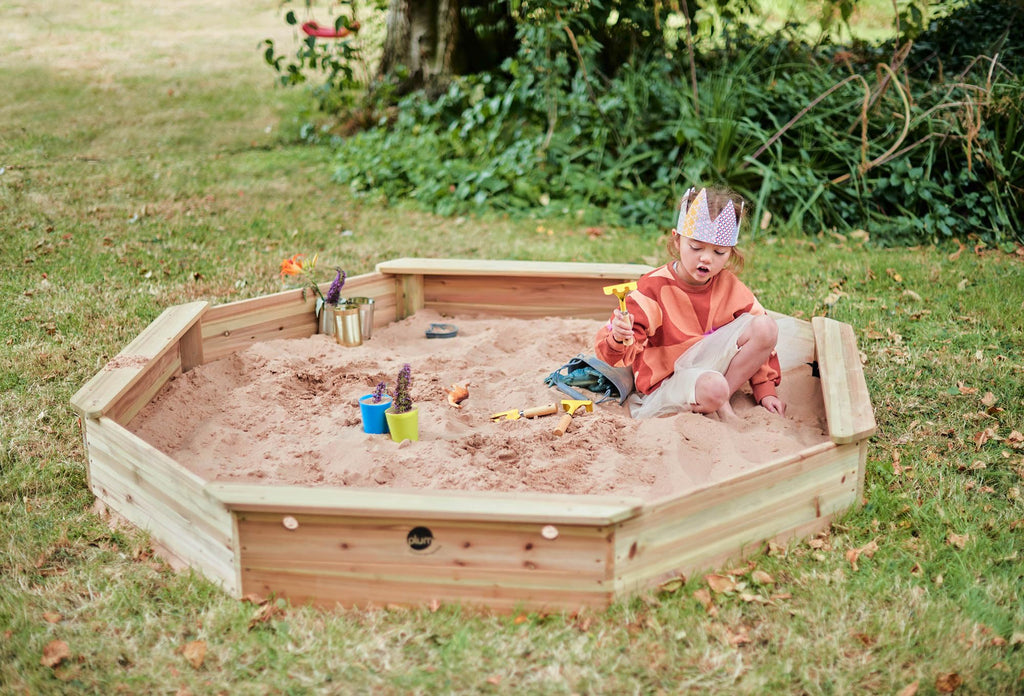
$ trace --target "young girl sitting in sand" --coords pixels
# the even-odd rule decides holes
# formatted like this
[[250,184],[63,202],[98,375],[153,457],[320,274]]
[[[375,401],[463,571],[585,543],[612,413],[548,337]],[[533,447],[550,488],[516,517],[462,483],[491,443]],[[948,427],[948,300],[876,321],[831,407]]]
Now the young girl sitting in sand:
[[626,298],[626,313],[616,310],[610,322],[597,333],[595,351],[598,357],[614,366],[631,366],[639,398],[632,397],[632,417],[655,417],[679,412],[718,413],[723,419],[734,417],[729,398],[749,380],[755,401],[769,411],[784,416],[786,407],[775,391],[782,375],[775,349],[778,332],[775,322],[729,267],[740,269],[744,259],[735,247],[743,214],[742,199],[729,191],[705,189],[688,191],[681,203],[677,229],[673,229],[668,249],[674,260],[642,276]]

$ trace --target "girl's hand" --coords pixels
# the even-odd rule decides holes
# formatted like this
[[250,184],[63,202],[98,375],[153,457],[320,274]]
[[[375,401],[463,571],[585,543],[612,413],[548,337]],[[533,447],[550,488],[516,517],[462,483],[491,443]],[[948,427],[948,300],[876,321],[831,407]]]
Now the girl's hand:
[[628,313],[622,313],[616,312],[611,322],[611,329],[610,333],[613,339],[619,343],[626,343],[633,337],[632,326],[632,316]]
[[766,396],[761,401],[761,405],[768,411],[785,417],[786,405],[778,396]]

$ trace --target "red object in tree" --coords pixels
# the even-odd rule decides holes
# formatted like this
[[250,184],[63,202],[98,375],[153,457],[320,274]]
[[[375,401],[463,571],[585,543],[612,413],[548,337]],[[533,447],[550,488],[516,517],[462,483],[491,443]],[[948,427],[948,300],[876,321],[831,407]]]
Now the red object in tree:
[[359,22],[354,22],[348,27],[341,27],[337,29],[322,26],[314,21],[309,21],[302,24],[301,28],[304,33],[310,36],[321,38],[343,38],[358,31],[360,27]]

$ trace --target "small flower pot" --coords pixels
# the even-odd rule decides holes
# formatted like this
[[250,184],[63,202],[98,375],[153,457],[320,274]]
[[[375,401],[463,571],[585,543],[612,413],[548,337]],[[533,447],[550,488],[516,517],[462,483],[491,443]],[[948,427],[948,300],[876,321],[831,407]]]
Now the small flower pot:
[[362,336],[360,327],[359,308],[356,304],[346,304],[338,306],[335,312],[336,327],[335,338],[338,343],[344,346],[351,347],[362,345]]
[[337,307],[325,303],[318,298],[316,302],[316,313],[318,321],[318,333],[334,336],[336,331],[336,319],[335,315]]
[[364,432],[371,434],[385,434],[389,432],[385,411],[391,407],[392,401],[390,397],[383,397],[379,403],[373,403],[373,394],[362,396],[359,400],[360,410]]
[[405,440],[419,441],[418,424],[418,407],[411,410],[402,414],[393,413],[390,409],[385,412],[389,432],[393,441],[398,442]]

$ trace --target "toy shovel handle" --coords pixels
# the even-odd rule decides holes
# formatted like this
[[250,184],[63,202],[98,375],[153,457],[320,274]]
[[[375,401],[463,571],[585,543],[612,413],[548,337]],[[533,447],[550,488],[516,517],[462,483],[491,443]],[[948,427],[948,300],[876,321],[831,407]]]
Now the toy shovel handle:
[[531,418],[539,416],[550,415],[557,412],[557,404],[555,403],[523,410],[521,415],[527,418]]
[[572,421],[572,413],[565,413],[561,418],[557,426],[554,431],[556,435],[560,436],[564,434],[570,425]]
[[[628,313],[625,308],[625,303],[623,299],[621,302],[621,306],[620,313],[623,318],[628,318]],[[633,337],[629,336],[621,343],[626,346],[631,345],[634,341]]]

